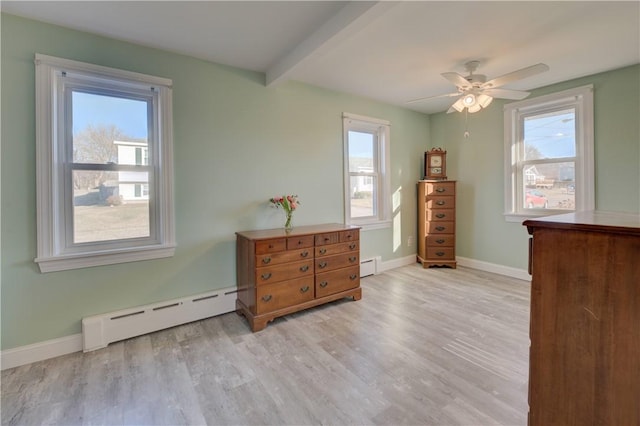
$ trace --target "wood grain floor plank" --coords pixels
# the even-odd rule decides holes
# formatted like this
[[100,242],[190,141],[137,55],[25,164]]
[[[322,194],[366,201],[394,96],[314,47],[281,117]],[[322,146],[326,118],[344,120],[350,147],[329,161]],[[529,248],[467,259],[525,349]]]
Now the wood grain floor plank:
[[529,286],[526,282],[470,269],[424,269],[419,265],[411,265],[362,279],[363,297],[358,303],[346,299],[276,319],[262,332],[251,333],[244,317],[231,313],[120,342],[87,354],[78,353],[2,371],[2,425],[56,424],[243,425],[371,424],[376,425],[525,425],[527,409]]

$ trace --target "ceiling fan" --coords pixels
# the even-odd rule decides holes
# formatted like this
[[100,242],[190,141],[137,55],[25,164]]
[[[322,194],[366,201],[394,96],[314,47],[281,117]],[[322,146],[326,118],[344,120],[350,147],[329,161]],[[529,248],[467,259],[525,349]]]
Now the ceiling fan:
[[464,65],[469,75],[465,77],[455,72],[448,72],[440,74],[446,79],[452,83],[457,87],[457,92],[447,94],[421,98],[409,101],[408,103],[419,102],[432,99],[446,97],[459,97],[456,102],[448,109],[447,114],[455,111],[462,112],[466,107],[470,113],[474,113],[486,107],[492,102],[493,98],[520,100],[526,98],[530,93],[525,91],[502,89],[499,87],[514,81],[526,78],[550,70],[546,64],[541,63],[518,70],[487,81],[486,76],[481,74],[474,74],[480,64],[480,61],[469,61]]

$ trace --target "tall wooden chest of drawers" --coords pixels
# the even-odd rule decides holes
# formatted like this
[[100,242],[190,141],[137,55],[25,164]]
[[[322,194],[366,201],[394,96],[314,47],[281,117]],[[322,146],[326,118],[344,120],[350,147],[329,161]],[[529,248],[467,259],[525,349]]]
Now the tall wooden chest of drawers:
[[339,224],[326,224],[322,225],[297,227],[292,230],[277,229],[237,232],[237,275],[238,297],[236,303],[237,312],[246,317],[252,330],[257,331],[264,329],[269,322],[278,317],[346,297],[352,297],[355,301],[361,298],[360,278],[359,227],[347,226]]
[[530,322],[529,414],[528,421],[529,426],[566,425],[640,425],[640,215],[636,213],[624,213],[585,211],[527,220],[523,223],[531,234],[529,268],[532,275]]
[[456,181],[440,180],[423,180],[418,182],[418,252],[417,259],[426,268],[432,266],[445,266],[456,268],[455,245],[455,205]]

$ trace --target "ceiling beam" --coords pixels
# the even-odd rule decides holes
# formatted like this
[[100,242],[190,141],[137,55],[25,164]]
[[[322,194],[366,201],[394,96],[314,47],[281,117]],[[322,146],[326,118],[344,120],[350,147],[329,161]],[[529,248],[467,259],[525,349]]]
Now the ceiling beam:
[[383,1],[366,2],[360,1],[351,1],[341,9],[318,29],[282,58],[268,68],[266,72],[266,86],[274,86],[288,80],[295,69],[307,60],[314,56],[330,50],[333,46],[355,34],[378,17],[397,4],[397,2]]

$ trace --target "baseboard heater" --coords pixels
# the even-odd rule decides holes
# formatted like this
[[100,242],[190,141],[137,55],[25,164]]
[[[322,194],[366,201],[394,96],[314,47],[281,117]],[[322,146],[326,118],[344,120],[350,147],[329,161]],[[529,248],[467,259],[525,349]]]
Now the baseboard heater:
[[360,265],[360,277],[365,277],[370,275],[374,275],[376,272],[376,258],[373,258],[369,259],[365,259],[361,260]]
[[106,347],[110,343],[138,336],[179,325],[234,311],[237,297],[237,289],[234,287],[167,301],[83,318],[82,323],[83,351],[87,352]]

